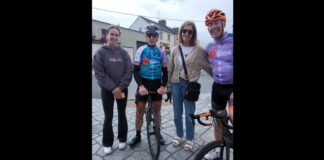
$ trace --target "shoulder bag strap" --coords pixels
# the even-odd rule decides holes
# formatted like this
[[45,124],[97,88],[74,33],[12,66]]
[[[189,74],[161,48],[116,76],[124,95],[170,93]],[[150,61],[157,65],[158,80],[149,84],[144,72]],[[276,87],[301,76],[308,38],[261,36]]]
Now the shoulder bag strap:
[[182,49],[180,45],[178,45],[181,56],[183,66],[185,73],[186,78],[189,80],[187,71],[185,63],[183,54]]

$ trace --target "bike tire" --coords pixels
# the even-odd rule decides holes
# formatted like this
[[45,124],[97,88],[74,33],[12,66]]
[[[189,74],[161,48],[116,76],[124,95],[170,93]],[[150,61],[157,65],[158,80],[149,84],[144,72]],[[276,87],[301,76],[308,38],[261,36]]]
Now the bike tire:
[[234,157],[230,157],[230,149],[226,149],[226,147],[223,143],[214,141],[211,142],[207,144],[199,150],[199,151],[196,155],[194,159],[195,160],[207,160],[203,157],[207,154],[211,152],[216,148],[221,147],[221,156],[220,158],[216,158],[213,160],[232,160],[233,158]]
[[159,127],[154,127],[157,126],[157,116],[155,112],[151,110],[147,112],[147,136],[150,152],[153,158],[153,160],[158,160],[160,152],[160,132]]

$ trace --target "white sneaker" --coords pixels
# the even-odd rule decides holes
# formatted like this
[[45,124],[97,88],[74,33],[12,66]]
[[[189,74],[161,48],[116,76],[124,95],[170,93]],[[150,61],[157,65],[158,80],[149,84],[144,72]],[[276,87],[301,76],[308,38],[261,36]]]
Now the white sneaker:
[[126,143],[124,142],[119,142],[118,149],[119,147],[119,150],[125,149],[126,147]]
[[219,147],[215,149],[210,153],[209,153],[204,156],[205,159],[210,160],[217,158],[220,158],[220,147]]
[[112,147],[103,147],[103,150],[106,155],[109,154],[113,153],[112,152]]

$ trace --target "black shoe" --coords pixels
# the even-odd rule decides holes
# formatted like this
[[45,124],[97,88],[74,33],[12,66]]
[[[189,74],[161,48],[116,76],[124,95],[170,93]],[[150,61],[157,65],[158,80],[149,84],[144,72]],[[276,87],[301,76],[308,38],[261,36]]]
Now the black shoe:
[[160,136],[160,145],[164,145],[165,143],[165,141],[161,133]]
[[141,141],[141,137],[137,136],[136,136],[128,143],[130,147],[133,147]]

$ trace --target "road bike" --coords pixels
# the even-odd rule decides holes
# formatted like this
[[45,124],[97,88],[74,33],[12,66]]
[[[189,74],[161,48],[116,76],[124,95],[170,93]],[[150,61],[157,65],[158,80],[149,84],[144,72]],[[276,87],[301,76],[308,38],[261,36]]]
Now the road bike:
[[[195,115],[191,114],[192,119],[197,119],[198,123],[204,126],[211,126],[213,123],[215,127],[216,122],[216,118],[220,118],[222,120],[223,136],[223,140],[219,141],[214,141],[210,142],[200,149],[198,153],[196,155],[194,160],[206,160],[210,158],[210,157],[214,157],[211,159],[218,160],[229,160],[234,158],[232,157],[230,153],[234,146],[233,141],[233,126],[228,123],[229,119],[228,114],[226,110],[221,110],[217,112],[216,111],[215,109],[211,109],[210,111],[202,113]],[[208,118],[212,116],[212,121]],[[212,156],[206,156],[208,155],[214,155]]]

